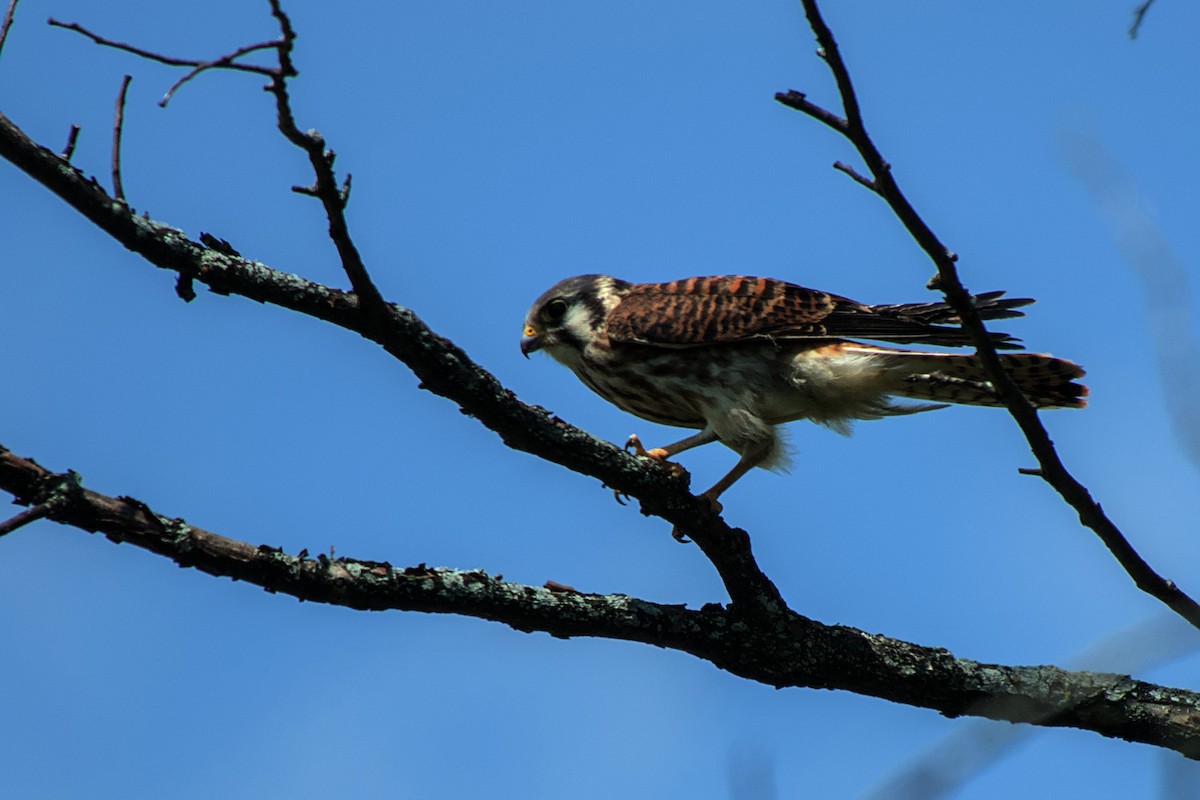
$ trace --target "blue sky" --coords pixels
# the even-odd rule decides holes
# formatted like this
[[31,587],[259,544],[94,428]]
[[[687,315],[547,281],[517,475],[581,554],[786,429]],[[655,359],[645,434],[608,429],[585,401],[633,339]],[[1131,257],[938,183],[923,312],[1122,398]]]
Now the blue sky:
[[[853,797],[969,723],[845,693],[767,689],[684,655],[621,642],[552,639],[466,618],[322,608],[176,567],[162,558],[47,522],[0,539],[4,692],[0,692],[0,779],[11,797],[469,797],[772,797],[732,786],[747,775],[784,797]],[[679,437],[610,408],[549,359],[524,360],[516,347],[526,306],[558,278],[594,271],[642,281],[731,272],[771,275],[876,303],[924,299],[932,267],[879,200],[828,166],[854,155],[832,132],[771,100],[789,87],[831,106],[836,95],[796,3],[432,2],[330,4],[296,0],[286,5],[300,34],[293,94],[300,125],[322,131],[355,181],[349,216],[356,242],[384,295],[413,309],[525,398],[613,442],[636,431],[650,444]],[[94,490],[137,497],[158,511],[254,543],[410,564],[449,565],[692,606],[725,599],[714,572],[698,553],[588,479],[509,449],[364,340],[295,314],[205,292],[185,306],[167,275],[128,253],[11,166],[0,163],[0,443],[55,470],[76,469]],[[1195,188],[1200,182],[1195,6],[1159,0],[1135,43],[1125,33],[1134,2],[1025,5],[839,2],[824,9],[858,84],[869,128],[916,207],[955,252],[967,287],[1039,298],[1028,318],[1005,326],[1030,346],[1086,365],[1092,406],[1043,416],[1066,461],[1152,564],[1199,595],[1198,478],[1166,411],[1148,305],[1104,215],[1069,167],[1081,140],[1100,145],[1128,175],[1128,201],[1170,246],[1185,277],[1200,264]],[[791,475],[751,474],[724,497],[727,520],[750,531],[760,562],[801,614],[1007,664],[1063,663],[1093,642],[1161,615],[1045,484],[1015,472],[1033,463],[1013,422],[1001,411],[968,408],[862,425],[850,441],[808,424],[790,426],[797,461]],[[179,72],[98,47],[43,22],[48,15],[171,54],[208,58],[275,34],[264,3],[24,0],[0,61],[0,109],[39,141],[60,148],[72,122],[83,126],[74,163],[107,183],[112,105],[122,74],[130,72],[123,178],[130,204],[195,236],[206,230],[277,269],[345,286],[317,204],[288,190],[312,179],[302,155],[273,131],[273,108],[253,75],[210,74],[186,86],[165,111],[154,104]],[[1045,730],[972,781],[958,796],[1155,797],[1166,755],[1084,732]],[[704,486],[730,468],[732,453],[710,446],[681,459]],[[1198,689],[1198,657],[1138,672],[1145,679]],[[1175,297],[1194,291],[1176,275]]]

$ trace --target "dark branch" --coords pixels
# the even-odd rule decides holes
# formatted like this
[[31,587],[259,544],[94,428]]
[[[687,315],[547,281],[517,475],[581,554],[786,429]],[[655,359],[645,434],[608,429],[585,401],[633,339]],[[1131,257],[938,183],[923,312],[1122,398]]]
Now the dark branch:
[[287,554],[275,548],[234,540],[156,513],[135,498],[107,496],[84,488],[54,494],[62,478],[0,446],[0,487],[28,505],[54,503],[49,518],[160,554],[183,566],[257,585],[270,592],[362,610],[395,609],[471,616],[503,623],[523,632],[542,631],[557,637],[589,636],[641,642],[689,653],[737,676],[774,686],[842,689],[936,710],[949,716],[970,715],[1056,727],[1077,727],[1113,737],[1168,747],[1193,758],[1200,757],[1200,694],[1161,687],[1113,674],[1064,671],[1052,666],[1010,667],[957,659],[942,649],[927,648],[841,626],[826,626],[787,611],[768,625],[750,625],[738,610],[711,604],[698,611],[617,595],[587,594],[556,584],[542,588],[506,582],[483,571],[464,571],[420,565],[404,568],[381,562]]
[[80,126],[76,124],[72,124],[69,130],[67,141],[59,157],[64,161],[69,162],[73,156],[80,130]]
[[1133,18],[1128,33],[1130,39],[1136,39],[1139,33],[1141,26],[1148,11],[1153,4],[1154,0],[1145,0],[1134,9]]
[[[50,17],[48,24],[78,33],[90,39],[96,44],[124,51],[143,58],[170,66],[198,68],[219,68],[270,76],[274,72],[272,68],[251,64],[235,63],[230,60],[233,54],[210,61],[178,58],[164,55],[128,44],[119,42],[102,37],[76,23],[65,23]],[[240,55],[277,44],[273,42],[262,45],[245,48]]]
[[170,86],[158,103],[159,107],[165,107],[182,86],[206,70],[221,69],[245,72],[272,77],[276,72],[275,68],[239,62],[239,58],[261,50],[278,49],[282,43],[279,39],[244,46],[211,60],[184,59],[168,56],[131,45],[106,39],[76,23],[63,23],[51,18],[47,24],[79,33],[99,45],[114,48],[150,60],[170,66],[191,67],[189,71]]
[[775,99],[782,104],[806,114],[842,134],[846,136],[848,128],[847,120],[807,100],[807,94],[795,91],[787,91],[789,92],[776,94]]
[[0,51],[2,51],[10,29],[14,21],[15,11],[18,4],[19,0],[10,0],[8,5],[2,22],[0,22]]
[[846,174],[858,183],[876,194],[880,193],[878,187],[874,181],[862,175],[849,165],[837,160],[833,165],[834,168]]
[[112,138],[111,172],[112,176],[113,194],[116,199],[122,202],[126,200],[121,177],[121,143],[127,90],[132,77],[126,73],[123,78],[115,105],[113,133]]
[[1200,605],[1170,581],[1159,575],[1138,553],[1083,486],[1065,468],[1035,411],[1003,368],[991,339],[958,275],[953,252],[946,248],[909,202],[894,179],[889,166],[866,131],[850,77],[832,33],[823,20],[815,0],[802,0],[804,10],[840,92],[846,115],[844,128],[829,122],[840,118],[809,103],[800,92],[777,93],[777,101],[810,115],[839,131],[854,145],[871,172],[876,190],[935,264],[938,271],[929,286],[943,291],[948,303],[958,312],[963,329],[967,331],[995,390],[1021,428],[1038,463],[1041,475],[1077,512],[1081,523],[1094,531],[1139,588],[1157,599],[1200,629]]
[[[81,496],[82,488],[79,475],[72,471],[58,476],[43,470],[32,476],[32,491],[37,498],[36,504],[6,521],[0,524],[0,536],[6,535],[30,523],[49,516],[57,510],[64,508]],[[5,449],[0,446],[0,453]]]
[[208,62],[197,63],[192,69],[172,84],[159,102],[159,107],[166,107],[178,89],[191,80],[207,70],[214,69],[239,69],[260,74],[270,74],[272,70],[254,65],[236,64],[236,59],[251,53],[266,49],[277,48],[281,42],[273,40],[242,47],[230,53]]
[[0,524],[0,536],[6,535],[28,524],[47,516],[52,509],[52,505],[47,502],[29,508],[17,514]]
[[348,197],[348,177],[344,192],[340,189],[333,168],[335,154],[326,148],[325,139],[315,130],[301,131],[296,123],[287,86],[288,78],[297,75],[292,56],[296,35],[288,17],[277,0],[270,0],[272,13],[280,27],[281,41],[278,48],[279,68],[273,75],[268,88],[275,98],[278,128],[288,141],[306,153],[315,174],[315,183],[301,193],[312,195],[322,202],[329,225],[329,235],[337,250],[343,268],[362,304],[363,312],[372,325],[381,326],[386,324],[386,303],[370,276],[350,235],[344,212]]

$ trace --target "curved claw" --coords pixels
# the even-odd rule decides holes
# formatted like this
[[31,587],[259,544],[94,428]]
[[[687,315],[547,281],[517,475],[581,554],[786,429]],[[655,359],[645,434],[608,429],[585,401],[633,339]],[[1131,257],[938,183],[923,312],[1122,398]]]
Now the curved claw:
[[648,452],[643,446],[637,434],[631,434],[626,441],[623,448],[626,452],[630,452],[637,456],[647,456]]
[[710,507],[711,512],[715,515],[721,514],[723,510],[723,505],[720,503],[715,495],[711,494],[712,489],[699,495],[698,498],[706,502]]
[[635,434],[631,434],[625,443],[624,448],[625,452],[630,452],[639,457],[647,457],[659,461],[666,461],[670,454],[666,449],[662,448],[645,449],[641,442],[639,437]]
[[[712,489],[696,496],[697,500],[708,506],[707,510],[715,516],[720,515],[723,510],[723,505],[718,501],[716,496],[712,494]],[[692,541],[685,532],[677,526],[672,528],[671,535],[673,539],[680,543],[689,543]],[[678,466],[673,464],[669,464],[669,466]]]

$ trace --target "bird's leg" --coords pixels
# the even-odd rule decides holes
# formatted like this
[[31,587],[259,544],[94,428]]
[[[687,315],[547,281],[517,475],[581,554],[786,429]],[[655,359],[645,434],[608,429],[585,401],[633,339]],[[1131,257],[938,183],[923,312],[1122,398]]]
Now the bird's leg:
[[730,471],[709,489],[699,495],[712,503],[716,511],[720,511],[722,507],[717,498],[748,472],[768,458],[776,444],[774,440],[767,440],[755,444],[750,448],[742,452],[740,459]]

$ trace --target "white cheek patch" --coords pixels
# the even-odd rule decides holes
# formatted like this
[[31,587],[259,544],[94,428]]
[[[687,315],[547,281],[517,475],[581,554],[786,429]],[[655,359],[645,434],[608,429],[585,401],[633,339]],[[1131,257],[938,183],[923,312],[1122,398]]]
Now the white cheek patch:
[[588,310],[583,304],[577,303],[569,307],[561,323],[561,327],[567,331],[571,338],[585,346],[592,340],[593,336],[590,323]]

